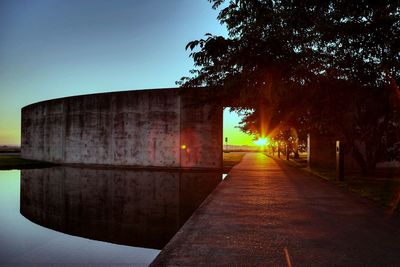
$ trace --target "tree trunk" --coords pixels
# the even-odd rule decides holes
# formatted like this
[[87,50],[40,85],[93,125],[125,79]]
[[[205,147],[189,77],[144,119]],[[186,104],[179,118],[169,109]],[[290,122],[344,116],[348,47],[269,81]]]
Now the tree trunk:
[[364,176],[368,176],[368,167],[366,162],[365,159],[362,154],[354,144],[353,144],[351,149],[352,151],[352,155],[355,160],[359,166],[361,171],[361,174]]
[[298,149],[299,141],[297,130],[295,128],[291,128],[291,134],[294,139],[293,144],[293,148],[294,158],[297,159],[299,158],[299,153]]
[[375,174],[375,171],[377,163],[377,155],[378,151],[375,151],[374,146],[369,146],[365,144],[365,155],[359,151],[359,149],[353,143],[352,152],[353,158],[355,159],[361,170],[361,174],[364,176],[371,176]]

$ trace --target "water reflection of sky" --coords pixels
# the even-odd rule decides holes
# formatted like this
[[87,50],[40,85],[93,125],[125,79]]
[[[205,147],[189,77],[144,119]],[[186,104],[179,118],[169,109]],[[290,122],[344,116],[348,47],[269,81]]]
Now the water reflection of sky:
[[[85,204],[70,204],[77,201],[69,201],[67,205],[63,201],[73,194],[77,194],[84,200],[94,195],[97,199],[103,199],[109,197],[110,193],[100,195],[92,190],[78,189],[83,185],[79,179],[74,179],[71,184],[65,175],[58,177],[47,171],[32,170],[24,172],[22,179],[23,185],[21,189],[20,171],[0,171],[0,265],[10,265],[27,266],[31,265],[44,266],[56,263],[65,266],[71,265],[76,266],[98,265],[107,266],[126,264],[137,266],[146,266],[157,256],[160,250],[107,243],[112,241],[109,236],[100,235],[100,239],[108,242],[95,241],[96,237],[91,233],[91,239],[61,233],[71,231],[76,235],[76,229],[66,224],[70,219],[61,216],[79,210],[86,215],[89,207]],[[170,188],[167,198],[179,193],[176,199],[180,200],[177,210],[184,213],[184,218],[189,216],[188,211],[194,207],[186,202],[192,199],[200,203],[205,196],[200,196],[186,190],[184,186],[199,189],[196,185],[204,179],[204,174],[196,174],[195,177],[180,176],[177,186]],[[149,182],[147,177],[141,178],[134,175],[128,175],[128,182],[136,185],[135,190],[141,190],[141,186],[149,192],[156,190],[157,184],[161,182],[164,187],[176,178],[173,174],[166,178],[156,177]],[[118,187],[111,188],[107,178],[111,173],[106,174],[106,177],[100,177],[98,172],[85,171],[85,184],[93,185],[96,179],[100,180],[100,186],[94,190],[110,188],[119,191]],[[47,201],[38,201],[38,199],[45,199],[52,202],[53,207],[60,210],[62,224],[52,228],[54,221],[47,219]],[[131,205],[143,203],[134,196],[111,193],[114,200],[123,198],[124,202],[128,201],[127,206],[129,212],[129,200],[133,201]],[[55,180],[67,182],[67,185],[53,189]],[[78,218],[78,222],[83,228],[95,225],[92,220],[88,225]],[[210,183],[215,187],[218,179],[212,178],[206,191],[212,190]],[[121,183],[121,177],[126,176],[126,172],[114,179],[114,182]],[[161,205],[164,209],[168,208],[163,201],[157,200],[156,204]],[[135,213],[143,215],[146,211],[135,208]],[[27,218],[20,214],[20,207],[23,214],[23,208],[31,212],[24,214]],[[47,195],[47,197],[37,198],[40,194]],[[37,221],[45,227],[29,221]],[[112,222],[106,221],[116,227],[114,219]],[[62,232],[52,230],[48,228],[59,230],[60,226]],[[56,172],[65,174],[66,170]],[[183,220],[180,214],[179,223]],[[115,207],[107,207],[107,209],[115,209]],[[20,197],[23,202],[20,206]],[[101,221],[104,225],[104,217]],[[125,225],[129,220],[123,222]]]

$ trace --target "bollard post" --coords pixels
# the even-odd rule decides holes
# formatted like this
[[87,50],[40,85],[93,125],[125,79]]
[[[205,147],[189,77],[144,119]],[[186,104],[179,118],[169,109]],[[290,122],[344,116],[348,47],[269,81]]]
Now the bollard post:
[[339,141],[336,141],[336,174],[337,180],[342,181],[344,180],[344,149],[343,142]]
[[311,163],[311,138],[310,134],[307,134],[307,165],[309,169],[311,166],[310,161]]

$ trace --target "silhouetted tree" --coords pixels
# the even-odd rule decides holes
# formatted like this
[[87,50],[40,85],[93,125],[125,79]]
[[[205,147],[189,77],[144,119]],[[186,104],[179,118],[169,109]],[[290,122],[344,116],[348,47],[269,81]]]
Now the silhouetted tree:
[[400,54],[398,47],[400,35],[400,2],[387,0],[377,1],[348,1],[340,0],[320,1],[210,0],[214,9],[221,8],[218,18],[227,28],[229,36],[225,37],[206,34],[204,39],[192,41],[185,47],[193,52],[189,55],[193,58],[195,68],[191,71],[192,77],[183,77],[179,83],[184,87],[206,86],[215,89],[215,98],[236,107],[253,109],[254,113],[245,119],[247,130],[257,124],[256,131],[275,131],[280,127],[293,127],[299,130],[310,130],[332,133],[345,140],[364,173],[372,172],[378,161],[399,158],[400,150],[399,100]]

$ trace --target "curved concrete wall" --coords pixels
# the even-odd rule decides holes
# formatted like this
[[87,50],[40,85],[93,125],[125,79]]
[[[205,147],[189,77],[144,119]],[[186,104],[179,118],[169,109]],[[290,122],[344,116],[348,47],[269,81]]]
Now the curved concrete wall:
[[21,153],[23,158],[48,161],[57,163],[117,165],[153,167],[200,168],[222,168],[222,108],[215,109],[209,104],[198,105],[209,92],[204,89],[182,92],[178,89],[159,89],[153,90],[130,91],[70,97],[40,102],[22,108],[22,127]]

